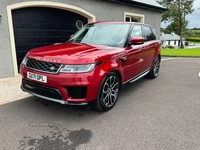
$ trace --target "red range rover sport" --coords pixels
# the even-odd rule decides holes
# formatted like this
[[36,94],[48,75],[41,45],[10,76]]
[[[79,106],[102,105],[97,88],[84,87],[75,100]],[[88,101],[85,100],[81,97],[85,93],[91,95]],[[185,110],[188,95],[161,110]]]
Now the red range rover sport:
[[22,75],[22,82],[21,86],[22,90],[40,98],[64,104],[73,105],[83,105],[92,104],[93,107],[101,111],[108,111],[114,106],[118,98],[119,91],[124,84],[133,82],[147,75],[150,78],[157,78],[159,71],[161,58],[160,53],[160,41],[158,38],[155,28],[149,25],[145,24],[125,22],[95,22],[86,25],[72,36],[66,43],[58,44],[36,48],[29,51],[23,60],[20,67],[20,71]]

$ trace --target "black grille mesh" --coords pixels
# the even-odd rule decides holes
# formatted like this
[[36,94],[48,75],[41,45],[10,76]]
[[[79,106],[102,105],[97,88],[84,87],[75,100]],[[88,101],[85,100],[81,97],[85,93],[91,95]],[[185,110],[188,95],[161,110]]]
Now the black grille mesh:
[[22,82],[23,88],[24,88],[29,91],[36,94],[50,98],[56,99],[59,100],[63,100],[62,96],[61,95],[61,94],[58,89],[45,86],[39,85],[40,84],[35,84],[31,82],[24,80],[22,80]]
[[48,62],[44,62],[32,59],[28,59],[26,66],[27,67],[31,69],[32,69],[44,72],[53,73],[53,74],[57,73],[59,68],[60,68],[61,64],[52,63]]

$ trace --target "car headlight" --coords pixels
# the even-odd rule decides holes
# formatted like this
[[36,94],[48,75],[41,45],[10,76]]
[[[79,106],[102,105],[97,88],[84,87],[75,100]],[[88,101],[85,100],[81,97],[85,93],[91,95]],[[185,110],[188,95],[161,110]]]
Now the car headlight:
[[22,61],[22,64],[26,65],[26,64],[28,60],[29,59],[25,56]]
[[63,66],[60,71],[60,72],[65,73],[83,73],[90,72],[94,69],[95,65],[96,64],[85,64],[83,65],[63,65]]

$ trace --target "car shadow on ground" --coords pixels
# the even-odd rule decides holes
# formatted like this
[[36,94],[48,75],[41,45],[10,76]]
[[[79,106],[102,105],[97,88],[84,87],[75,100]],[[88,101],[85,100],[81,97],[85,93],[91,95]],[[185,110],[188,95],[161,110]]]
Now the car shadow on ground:
[[[41,114],[39,115],[45,114],[50,115],[48,114],[54,115],[59,113],[59,116],[63,116],[67,115],[68,117],[71,116],[77,116],[79,117],[84,114],[89,114],[98,115],[104,112],[101,112],[90,107],[92,106],[88,105],[90,106],[64,105],[58,103],[42,99],[34,96],[31,96],[20,100],[5,104],[1,105],[0,104],[0,108],[7,107],[11,107],[15,108],[19,111],[20,110],[21,111],[28,112],[32,114]],[[130,94],[130,92],[133,92],[142,86],[143,83],[148,82],[149,79],[145,78],[143,78],[131,84],[126,84],[120,91],[118,101],[122,101],[120,100],[124,98],[123,97]]]

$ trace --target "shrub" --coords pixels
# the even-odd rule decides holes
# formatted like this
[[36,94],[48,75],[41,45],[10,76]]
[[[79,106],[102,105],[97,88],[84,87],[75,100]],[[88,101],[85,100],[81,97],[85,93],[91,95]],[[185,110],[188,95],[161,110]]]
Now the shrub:
[[169,45],[168,48],[170,49],[174,49],[175,47],[171,45]]

